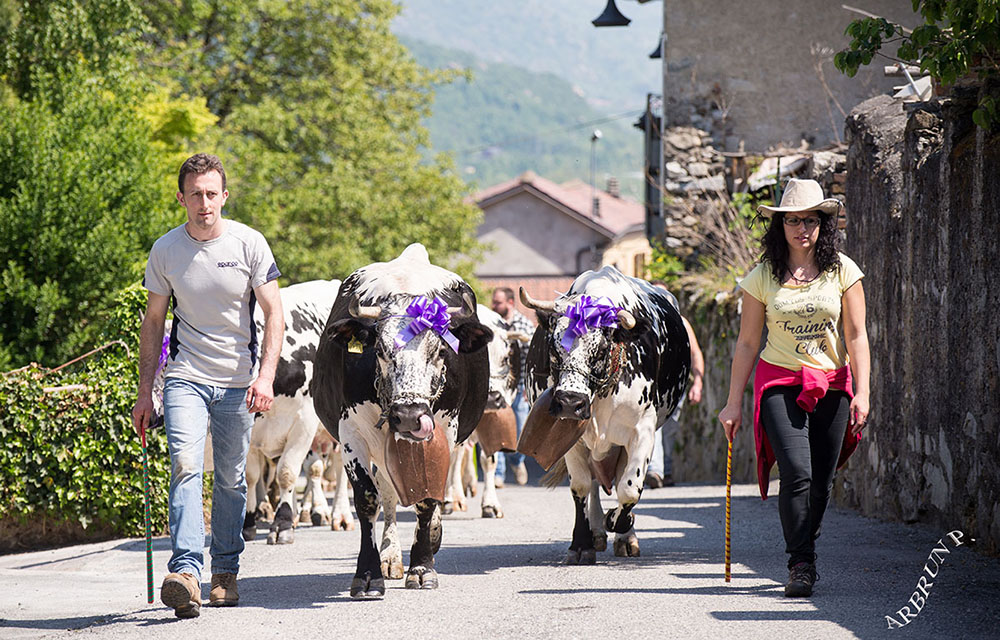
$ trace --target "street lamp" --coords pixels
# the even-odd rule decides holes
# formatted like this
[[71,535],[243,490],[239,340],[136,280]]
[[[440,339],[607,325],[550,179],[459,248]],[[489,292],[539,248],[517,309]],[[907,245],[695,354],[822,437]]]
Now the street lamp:
[[596,168],[596,142],[602,137],[602,133],[598,128],[592,132],[591,141],[590,182],[592,187],[592,215],[595,219],[600,216],[599,207],[599,201],[596,195],[595,170]]
[[[658,165],[659,172],[657,178],[659,194],[660,194],[657,214],[661,222],[664,218],[665,168],[663,137],[666,133],[666,99],[668,95],[668,80],[667,76],[668,68],[667,50],[668,44],[668,0],[663,0],[662,23],[662,29],[660,41],[657,49],[650,54],[648,58],[660,60],[662,101],[660,125],[659,127],[660,139]],[[609,0],[603,13],[591,23],[596,27],[615,26],[625,26],[630,23],[630,19],[621,14],[613,0]],[[644,4],[652,0],[636,0],[640,4]],[[647,220],[647,234],[650,230],[650,224]]]
[[623,15],[618,9],[614,0],[609,0],[602,14],[593,20],[592,23],[595,27],[603,27],[626,26],[632,21]]

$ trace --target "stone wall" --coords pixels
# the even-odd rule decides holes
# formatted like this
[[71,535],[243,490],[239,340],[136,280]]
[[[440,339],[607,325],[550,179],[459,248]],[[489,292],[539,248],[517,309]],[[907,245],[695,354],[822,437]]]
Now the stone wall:
[[[716,414],[724,407],[728,394],[732,353],[740,326],[738,298],[729,293],[721,293],[712,298],[706,298],[704,292],[679,292],[682,314],[689,319],[694,329],[705,358],[705,372],[702,402],[698,406],[686,403],[682,410],[673,449],[672,474],[676,482],[701,482],[720,483],[726,480],[727,442]],[[749,427],[753,408],[751,388],[748,384],[743,407],[744,423],[734,440],[732,475],[733,482],[744,483],[756,482],[756,468],[752,431]]]
[[854,258],[865,272],[869,335],[872,349],[872,412],[867,434],[836,485],[836,500],[867,515],[913,522],[927,522],[948,530],[961,529],[987,553],[1000,553],[1000,289],[996,284],[1000,271],[1000,134],[986,134],[970,121],[976,97],[974,90],[937,103],[904,104],[880,96],[860,104],[848,117],[848,216],[846,253]]

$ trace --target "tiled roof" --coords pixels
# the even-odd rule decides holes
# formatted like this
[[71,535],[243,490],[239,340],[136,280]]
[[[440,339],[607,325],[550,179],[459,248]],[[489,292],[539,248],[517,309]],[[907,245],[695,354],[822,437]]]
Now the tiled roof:
[[[514,179],[486,188],[473,196],[474,201],[481,209],[489,206],[494,201],[506,198],[521,192],[535,190],[560,204],[576,216],[603,229],[608,235],[614,237],[645,221],[645,211],[643,205],[627,198],[613,196],[601,189],[594,189],[588,184],[580,180],[573,180],[561,185],[528,171]],[[592,212],[592,196],[599,199],[599,214],[596,218]]]

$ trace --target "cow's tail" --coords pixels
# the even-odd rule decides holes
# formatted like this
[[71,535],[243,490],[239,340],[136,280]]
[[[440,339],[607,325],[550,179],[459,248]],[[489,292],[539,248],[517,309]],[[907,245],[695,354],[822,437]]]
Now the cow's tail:
[[553,489],[561,485],[564,479],[567,477],[568,473],[565,457],[561,457],[555,464],[540,480],[541,485],[549,489]]

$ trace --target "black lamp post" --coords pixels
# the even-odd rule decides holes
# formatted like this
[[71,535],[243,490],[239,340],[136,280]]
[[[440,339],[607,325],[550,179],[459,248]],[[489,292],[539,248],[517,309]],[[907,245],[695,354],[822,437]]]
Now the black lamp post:
[[614,0],[609,0],[602,14],[593,20],[592,23],[595,27],[605,27],[626,26],[632,21],[623,15],[618,9]]
[[592,134],[591,139],[591,152],[590,175],[590,179],[592,190],[592,208],[591,213],[594,218],[600,217],[599,201],[596,195],[596,143],[602,137],[602,133],[599,129],[595,129]]
[[[660,60],[662,79],[662,112],[660,122],[658,127],[660,140],[657,163],[658,167],[657,185],[659,193],[658,210],[655,215],[660,219],[656,227],[661,227],[664,215],[663,205],[665,188],[665,173],[662,138],[666,129],[666,98],[668,94],[667,87],[667,39],[668,27],[667,0],[663,0],[663,24],[660,40],[656,49],[649,55],[649,59],[656,59]],[[623,15],[618,9],[614,0],[609,0],[602,14],[591,22],[595,27],[616,26],[626,26],[632,21]],[[652,235],[651,231],[654,227],[650,218],[648,196],[647,199],[647,235]],[[652,0],[636,0],[641,5]]]

